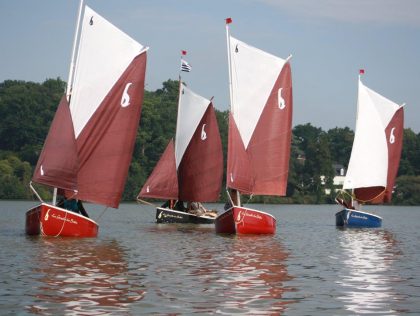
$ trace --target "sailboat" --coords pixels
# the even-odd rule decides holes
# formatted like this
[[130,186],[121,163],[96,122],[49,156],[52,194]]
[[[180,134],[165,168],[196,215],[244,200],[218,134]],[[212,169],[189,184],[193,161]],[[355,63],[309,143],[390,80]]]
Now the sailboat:
[[215,219],[216,233],[245,234],[274,234],[276,230],[276,218],[269,213],[245,207],[241,203],[241,194],[254,195],[267,195],[284,196],[286,192],[291,141],[292,115],[292,91],[291,68],[289,62],[290,56],[286,59],[280,58],[245,43],[231,36],[229,32],[229,24],[233,21],[229,17],[226,21],[226,32],[228,52],[229,70],[230,103],[228,149],[226,180],[229,200],[227,210]]
[[[202,206],[201,202],[213,202],[218,200],[221,188],[223,172],[223,156],[221,140],[214,107],[212,101],[197,94],[187,87],[180,77],[176,134],[175,140],[170,140],[163,154],[136,198],[141,202],[144,202],[139,198],[152,198],[168,200],[161,206],[156,208],[156,223],[184,223],[207,224],[214,223],[215,212],[209,211]],[[183,202],[187,202],[186,207]]]
[[[381,227],[383,218],[375,214],[362,210],[360,205],[366,203],[379,204],[391,201],[393,189],[398,170],[402,147],[403,135],[403,124],[404,118],[403,105],[399,105],[377,93],[363,84],[360,76],[365,73],[363,69],[359,72],[357,113],[355,135],[347,173],[344,181],[343,188],[339,193],[336,200],[343,209],[336,214],[336,226],[357,227]],[[352,190],[351,195],[344,190]]]
[[[26,233],[30,235],[94,237],[98,235],[98,224],[88,217],[64,208],[57,198],[57,191],[68,201],[86,201],[118,209],[125,183],[132,155],[140,117],[144,88],[147,48],[135,41],[89,7],[84,5],[82,0],[80,3],[66,94],[62,98],[57,110],[37,163],[30,187],[42,203],[26,212]],[[32,185],[32,181],[55,189],[52,203],[44,202]]]

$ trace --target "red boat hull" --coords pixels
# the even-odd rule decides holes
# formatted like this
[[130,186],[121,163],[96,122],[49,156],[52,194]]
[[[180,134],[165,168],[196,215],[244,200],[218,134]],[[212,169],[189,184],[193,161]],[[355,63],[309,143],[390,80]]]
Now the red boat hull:
[[237,234],[274,234],[276,231],[276,219],[270,214],[260,211],[242,207],[238,207],[234,207],[229,209],[220,215],[215,219],[215,223],[216,233]]
[[31,235],[37,235],[59,237],[57,236],[68,237],[96,237],[98,233],[98,224],[91,219],[65,209],[44,203],[43,203],[27,211],[26,216],[26,234]]

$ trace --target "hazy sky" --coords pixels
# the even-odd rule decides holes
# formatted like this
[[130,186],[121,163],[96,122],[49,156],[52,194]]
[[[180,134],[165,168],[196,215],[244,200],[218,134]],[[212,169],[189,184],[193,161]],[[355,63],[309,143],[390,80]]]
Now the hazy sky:
[[[232,16],[231,34],[244,42],[284,58],[291,54],[294,104],[293,125],[309,123],[326,130],[337,126],[354,128],[357,91],[358,68],[365,68],[364,84],[397,103],[405,103],[405,126],[413,129],[416,133],[420,133],[420,1],[412,0],[197,0],[85,0],[86,4],[145,46],[150,46],[146,78],[146,89],[153,90],[160,88],[163,81],[178,78],[180,50],[188,50],[186,59],[193,67],[192,72],[182,76],[192,89],[205,97],[215,96],[214,103],[218,109],[225,110],[228,106],[228,77],[225,26],[224,19]],[[15,79],[41,82],[48,78],[67,78],[79,0],[0,0],[0,82],[7,79]]]

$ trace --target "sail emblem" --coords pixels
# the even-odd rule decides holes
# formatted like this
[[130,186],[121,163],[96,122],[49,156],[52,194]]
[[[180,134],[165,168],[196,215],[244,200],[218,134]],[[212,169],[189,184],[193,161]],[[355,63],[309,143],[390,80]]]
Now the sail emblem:
[[278,105],[280,110],[283,110],[286,106],[286,104],[284,98],[282,96],[282,89],[284,88],[280,88],[278,91]]
[[121,101],[121,105],[122,107],[126,107],[130,105],[130,97],[128,93],[128,88],[133,84],[130,82],[131,83],[127,83],[123,93],[122,96]]
[[89,22],[90,25],[93,25],[93,16],[91,16],[91,18]]
[[49,218],[49,213],[51,209],[48,209],[45,216],[44,215],[44,219],[46,222]]
[[202,141],[206,140],[207,136],[205,131],[204,129],[206,125],[207,124],[203,124],[201,134],[201,140],[204,140]]
[[146,189],[146,192],[149,193],[150,191],[149,184]]
[[239,44],[237,44],[235,48],[235,52],[238,53],[239,50],[238,47]]
[[40,170],[41,176],[44,176],[43,164],[42,166],[41,164]]
[[391,130],[389,141],[391,145],[392,144],[395,142],[395,137],[394,132],[395,128],[394,126]]
[[233,182],[234,182],[233,175],[233,173],[230,173],[230,181]]

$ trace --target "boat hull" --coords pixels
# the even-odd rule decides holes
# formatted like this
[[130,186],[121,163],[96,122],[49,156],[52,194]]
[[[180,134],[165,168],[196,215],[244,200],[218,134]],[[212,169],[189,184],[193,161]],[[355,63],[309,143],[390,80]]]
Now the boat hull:
[[51,236],[56,237],[96,237],[98,233],[98,224],[92,220],[79,214],[67,210],[62,208],[44,203],[43,203],[26,211],[26,221],[25,228],[26,234],[31,235]]
[[192,214],[171,209],[158,207],[156,210],[156,223],[181,223],[204,224],[213,224],[216,219],[211,217],[205,216],[199,216]]
[[221,214],[216,218],[215,223],[216,233],[235,234],[274,234],[276,231],[276,218],[270,214],[260,211],[242,207],[236,207],[236,206],[229,209],[225,212]]
[[382,218],[374,214],[369,213],[364,211],[359,211],[352,209],[348,209],[346,208],[336,213],[336,226],[347,227],[381,227],[382,223]]

